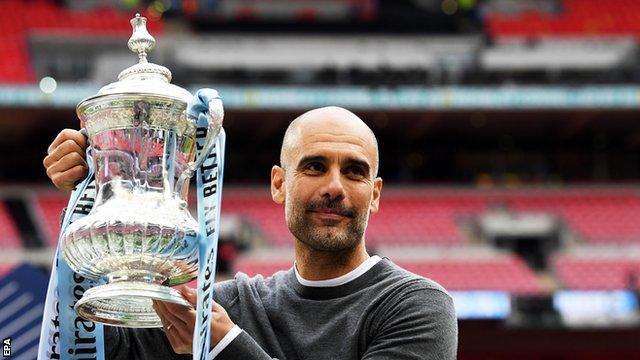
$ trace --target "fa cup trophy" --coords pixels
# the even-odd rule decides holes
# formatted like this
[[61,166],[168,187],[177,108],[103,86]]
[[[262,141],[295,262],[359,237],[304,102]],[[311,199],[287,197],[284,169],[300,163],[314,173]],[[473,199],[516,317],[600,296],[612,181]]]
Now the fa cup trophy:
[[[187,104],[193,97],[188,91],[170,83],[172,74],[167,68],[147,62],[147,54],[155,44],[155,40],[147,31],[145,18],[137,15],[131,20],[134,32],[128,42],[128,47],[139,56],[139,62],[121,72],[117,81],[102,88],[96,95],[82,101],[77,107],[77,114],[88,135],[94,165],[96,189],[95,203],[89,214],[71,223],[64,231],[60,245],[62,256],[72,270],[88,279],[106,281],[105,284],[88,289],[75,305],[75,309],[82,318],[108,324],[132,327],[160,327],[161,323],[152,307],[152,299],[192,306],[171,286],[191,281],[198,273],[198,246],[199,224],[189,213],[187,202],[190,178],[206,159],[209,151],[214,146],[222,125],[223,115],[222,101],[216,97],[208,103],[206,134],[197,147],[198,119],[187,114]],[[197,150],[205,156],[196,157]]]

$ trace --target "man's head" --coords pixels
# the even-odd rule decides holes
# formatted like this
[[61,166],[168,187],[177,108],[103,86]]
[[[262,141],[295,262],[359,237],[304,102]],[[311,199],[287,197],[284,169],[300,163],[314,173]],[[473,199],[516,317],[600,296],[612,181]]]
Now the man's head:
[[324,251],[340,251],[354,248],[363,240],[369,214],[377,211],[383,180],[377,177],[378,165],[378,150],[377,141],[371,129],[353,113],[345,109],[337,107],[325,107],[307,112],[295,119],[289,126],[285,134],[282,146],[280,159],[281,165],[272,167],[271,180],[271,190],[274,201],[285,206],[285,216],[289,230],[297,239],[313,249]]

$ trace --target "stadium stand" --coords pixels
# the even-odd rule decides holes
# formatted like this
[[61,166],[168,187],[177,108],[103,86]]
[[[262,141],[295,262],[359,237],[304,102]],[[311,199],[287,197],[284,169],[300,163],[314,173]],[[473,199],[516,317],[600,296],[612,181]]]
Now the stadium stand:
[[259,274],[267,277],[278,271],[290,269],[293,265],[291,260],[258,260],[247,258],[242,258],[234,263],[234,271],[246,273],[249,276],[254,276]]
[[5,249],[14,249],[22,247],[20,239],[20,235],[16,225],[10,215],[4,202],[0,201],[0,248]]
[[591,191],[578,191],[550,194],[536,193],[503,199],[505,203],[512,209],[516,211],[534,211],[550,213],[558,216],[587,243],[597,244],[606,243],[640,243],[640,195],[634,191],[616,191],[608,193],[605,188],[597,192]]
[[[520,190],[516,191],[426,190],[418,191],[400,188],[385,189],[379,212],[371,217],[367,233],[368,242],[372,246],[388,245],[397,246],[429,245],[460,246],[470,242],[463,230],[464,222],[482,213],[492,206],[499,204],[516,213],[527,212],[552,214],[564,221],[566,226],[587,244],[640,244],[640,193],[633,190],[623,190],[612,188],[598,188],[597,193],[591,190]],[[232,188],[225,191],[222,206],[223,216],[239,215],[256,225],[272,246],[291,246],[290,235],[285,223],[282,208],[273,202],[269,194],[264,190]],[[60,213],[66,205],[67,199],[59,195],[43,195],[36,198],[35,206],[42,219],[42,225],[51,245],[55,243],[59,229]],[[192,195],[189,204],[195,206],[196,200]]]
[[[0,51],[3,55],[0,59],[0,83],[9,84],[23,84],[33,82],[34,78],[29,52],[28,39],[30,34],[41,32],[62,35],[69,37],[124,36],[128,36],[131,30],[129,24],[130,14],[110,7],[98,8],[80,12],[67,9],[59,6],[56,1],[44,0],[29,1],[15,0],[6,0],[2,2],[3,10],[0,14]],[[162,22],[157,19],[150,18],[149,29],[157,34],[162,32]]]
[[[478,36],[401,36],[361,35],[337,37],[322,35],[310,35],[303,38],[296,36],[235,34],[237,35],[220,35],[200,37],[196,39],[182,39],[173,46],[177,66],[181,68],[205,70],[243,69],[248,70],[279,70],[294,71],[302,69],[320,70],[328,68],[370,70],[385,68],[394,70],[409,69],[438,69],[444,62],[448,62],[448,66],[470,66],[475,53],[482,43]],[[296,48],[293,53],[286,49]]]
[[631,257],[627,256],[612,257],[594,256],[584,257],[586,256],[559,255],[554,260],[554,266],[555,272],[564,287],[568,289],[579,290],[609,290],[640,289],[640,256]]
[[[547,291],[534,272],[528,268],[523,260],[513,255],[501,254],[486,255],[473,257],[468,255],[461,257],[436,258],[428,255],[420,259],[393,260],[399,265],[416,274],[433,279],[452,291],[505,291],[515,295],[540,295]],[[280,270],[288,270],[292,265],[292,260],[288,259],[261,257],[241,257],[234,264],[234,270],[243,272],[250,276],[261,274],[266,277]]]
[[379,212],[371,217],[367,233],[371,245],[375,246],[380,244],[399,245],[410,245],[423,244],[456,246],[465,244],[465,239],[457,223],[457,219],[479,213],[485,205],[482,199],[476,196],[454,195],[443,196],[417,195],[384,195]]
[[435,280],[450,290],[498,290],[507,291],[513,294],[521,295],[526,294],[531,295],[544,293],[545,289],[523,260],[515,256],[504,256],[481,259],[456,259],[409,261],[397,261],[398,265],[412,272]]
[[66,206],[68,202],[68,199],[58,194],[52,195],[41,195],[36,197],[33,201],[33,209],[35,214],[37,214],[36,219],[38,221],[43,233],[46,237],[46,243],[50,246],[55,248],[57,246],[57,242],[60,229],[60,224],[62,211]]
[[543,39],[533,43],[528,41],[520,40],[504,41],[482,48],[479,60],[481,68],[485,71],[490,72],[537,71],[604,71],[618,69],[627,65],[633,57],[637,50],[637,45],[632,38],[613,38],[604,40],[589,40]]
[[[464,238],[456,224],[456,218],[480,210],[482,204],[476,199],[455,198],[434,199],[392,195],[386,196],[379,212],[370,219],[370,225],[367,231],[371,246],[381,244],[404,245],[420,244],[443,245],[459,245],[464,243]],[[246,216],[260,228],[273,245],[280,246],[291,246],[290,235],[284,221],[284,216],[282,208],[275,204],[267,194],[242,195],[225,193],[223,201],[223,214],[237,214]],[[402,208],[402,212],[397,211]]]
[[[293,244],[281,206],[274,204],[265,185],[265,170],[275,161],[285,123],[311,106],[343,105],[367,120],[378,137],[381,151],[380,172],[385,181],[379,212],[370,218],[366,236],[368,253],[387,257],[410,271],[438,281],[469,308],[500,305],[501,316],[460,315],[459,360],[554,359],[622,360],[640,358],[638,339],[640,327],[640,187],[638,107],[640,3],[630,0],[489,0],[485,1],[399,0],[331,0],[330,4],[307,0],[197,1],[0,0],[0,134],[0,152],[23,154],[0,160],[0,280],[23,262],[49,268],[57,241],[61,213],[69,198],[53,190],[39,162],[52,137],[63,127],[77,127],[75,96],[113,81],[119,72],[136,60],[126,46],[132,12],[165,6],[162,18],[148,14],[150,31],[159,41],[149,60],[169,67],[175,83],[190,90],[204,86],[227,90],[225,126],[228,138],[217,281],[232,277],[236,271],[265,277],[293,266]],[[605,319],[594,328],[567,322],[566,310],[586,309],[585,315]],[[270,102],[272,89],[286,89],[306,104]],[[54,95],[42,94],[36,83],[43,75],[55,78],[59,86]],[[6,206],[6,193],[24,205],[20,216]],[[571,296],[565,310],[553,306],[560,294]],[[611,321],[610,311],[622,311],[623,322]],[[414,95],[416,108],[399,105]],[[188,205],[197,206],[193,190]],[[369,91],[372,99],[360,102]]]
[[610,0],[606,1],[592,0],[563,0],[558,10],[553,12],[533,11],[528,11],[518,14],[503,14],[495,12],[490,12],[485,19],[487,33],[494,38],[522,37],[530,39],[548,37],[565,37],[582,38],[592,36],[609,36],[632,35],[636,37],[640,35],[640,4],[632,0]]

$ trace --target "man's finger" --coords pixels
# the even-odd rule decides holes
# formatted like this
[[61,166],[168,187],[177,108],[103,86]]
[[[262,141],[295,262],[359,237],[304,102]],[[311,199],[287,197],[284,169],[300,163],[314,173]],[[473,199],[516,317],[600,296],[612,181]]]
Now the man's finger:
[[45,158],[43,162],[45,167],[59,160],[65,156],[71,153],[76,153],[84,159],[85,150],[77,143],[73,140],[66,140],[54,148],[52,148],[48,155]]
[[166,332],[169,325],[171,325],[159,311],[158,308],[158,301],[154,300],[151,301],[153,302],[152,306],[159,318],[163,326],[163,330]]
[[76,181],[83,179],[87,175],[88,171],[87,167],[82,165],[78,165],[74,167],[61,173],[54,174],[51,179],[54,185],[59,189],[65,191],[71,191],[75,186]]
[[63,129],[57,136],[49,147],[47,151],[50,154],[55,148],[66,140],[70,139],[77,143],[83,150],[87,148],[87,142],[85,136],[79,131],[71,129]]
[[179,329],[174,326],[169,328],[169,330],[165,330],[165,334],[171,345],[174,351],[175,352],[180,354],[182,353],[186,353],[190,352],[190,348],[192,342],[184,338],[184,334],[179,331]]
[[180,308],[176,309],[172,307],[170,308],[167,303],[160,301],[156,302],[156,311],[170,322],[174,324],[174,326],[184,326],[188,325],[188,321],[190,318],[188,311],[179,311],[181,307],[181,309],[186,309],[185,307],[179,306]]
[[166,315],[170,314],[162,302],[158,301],[154,301],[153,306],[161,321],[163,323],[164,331],[174,351],[179,354],[191,353],[193,332],[193,328],[191,328],[186,324],[179,322],[172,322],[171,318]]
[[46,173],[51,179],[55,174],[64,172],[79,165],[88,168],[88,165],[85,159],[78,153],[74,152],[67,154],[59,160],[54,163],[47,168]]
[[192,288],[187,285],[183,285],[178,289],[182,296],[194,307],[196,307],[197,303],[197,294],[196,290]]
[[187,323],[191,323],[195,322],[196,313],[195,309],[191,307],[187,307],[183,305],[169,302],[164,302],[163,304],[168,311],[172,314],[182,319]]

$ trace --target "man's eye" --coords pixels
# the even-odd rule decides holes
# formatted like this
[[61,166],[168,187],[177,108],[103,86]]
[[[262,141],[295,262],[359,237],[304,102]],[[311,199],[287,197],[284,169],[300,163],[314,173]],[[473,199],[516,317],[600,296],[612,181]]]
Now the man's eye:
[[362,167],[356,166],[351,166],[346,169],[346,174],[352,176],[361,177],[365,176],[365,171]]
[[320,163],[316,162],[311,162],[313,163],[310,163],[305,166],[305,170],[307,170],[313,172],[321,172],[324,170],[324,166]]

